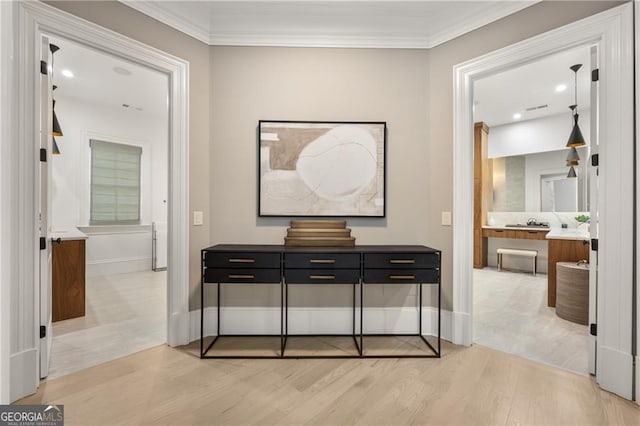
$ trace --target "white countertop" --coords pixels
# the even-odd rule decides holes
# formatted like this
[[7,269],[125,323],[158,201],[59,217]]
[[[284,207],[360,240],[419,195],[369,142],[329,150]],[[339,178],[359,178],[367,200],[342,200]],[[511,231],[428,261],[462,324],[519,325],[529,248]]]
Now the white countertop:
[[84,240],[88,239],[88,236],[76,228],[68,228],[70,229],[65,229],[52,231],[48,236],[52,239],[56,239],[60,238],[61,241],[68,240]]
[[481,228],[486,229],[507,230],[511,230],[542,231],[548,231],[551,229],[548,227],[541,227],[535,226],[529,227],[525,226],[519,227],[521,226],[515,227],[500,225],[486,225]]
[[546,239],[553,239],[576,240],[590,240],[590,233],[583,229],[571,228],[552,228],[548,234],[546,235]]

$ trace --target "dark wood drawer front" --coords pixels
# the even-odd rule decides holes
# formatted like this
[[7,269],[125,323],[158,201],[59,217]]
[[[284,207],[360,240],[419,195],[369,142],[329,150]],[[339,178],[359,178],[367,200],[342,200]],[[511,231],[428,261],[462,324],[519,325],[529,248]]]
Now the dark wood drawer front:
[[380,284],[395,283],[437,283],[439,272],[437,269],[365,269],[364,274],[363,282],[368,283],[376,283]]
[[421,268],[438,268],[439,259],[437,253],[364,253],[364,268],[369,269],[373,268],[388,269],[406,268],[410,269]]
[[212,252],[206,253],[205,260],[205,267],[211,267],[234,268],[280,268],[280,253],[243,252]]
[[205,282],[210,283],[277,283],[281,282],[280,269],[270,269],[248,268],[244,269],[234,268],[207,268],[205,271]]
[[358,283],[360,278],[360,273],[359,269],[337,269],[333,270],[323,269],[285,269],[285,279],[287,283],[292,284],[347,284]]
[[322,268],[343,269],[360,269],[360,255],[357,253],[286,253],[284,263],[286,269],[291,268],[295,268],[318,269]]

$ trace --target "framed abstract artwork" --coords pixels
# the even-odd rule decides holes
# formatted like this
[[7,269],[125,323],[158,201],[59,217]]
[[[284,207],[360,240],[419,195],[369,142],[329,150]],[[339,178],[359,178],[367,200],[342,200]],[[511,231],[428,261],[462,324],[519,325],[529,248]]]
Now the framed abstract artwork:
[[385,176],[386,122],[261,121],[258,126],[259,164],[258,216],[295,217],[385,217]]

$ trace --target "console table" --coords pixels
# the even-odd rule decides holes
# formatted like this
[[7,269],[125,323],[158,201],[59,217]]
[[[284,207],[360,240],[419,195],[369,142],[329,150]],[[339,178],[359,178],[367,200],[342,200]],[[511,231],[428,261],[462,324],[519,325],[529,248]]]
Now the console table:
[[[336,356],[311,355],[287,355],[287,338],[293,337],[319,336],[315,334],[289,335],[289,284],[326,285],[349,285],[353,286],[352,307],[352,334],[333,334],[327,336],[346,336],[352,338],[357,354],[337,357],[441,357],[441,286],[440,277],[441,251],[418,245],[401,245],[359,246],[348,248],[312,247],[286,247],[282,245],[234,245],[224,244],[203,249],[201,253],[201,306],[204,307],[204,285],[215,284],[217,289],[217,334],[209,345],[204,348],[204,308],[201,313],[200,358],[323,358]],[[239,284],[280,285],[280,334],[255,335],[247,334],[237,335],[221,334],[221,288],[223,284]],[[417,329],[415,333],[399,334],[363,334],[365,286],[384,284],[409,284],[417,284],[419,292]],[[280,338],[280,353],[276,355],[221,355],[208,353],[222,337],[251,337],[271,336]],[[392,355],[386,354],[366,354],[364,337],[378,337],[382,336],[417,336],[426,346],[430,353]],[[422,284],[437,285],[438,330],[436,344],[431,344],[422,333],[423,297]],[[356,331],[356,317],[359,313],[360,327]],[[356,297],[358,288],[360,304],[357,308]]]

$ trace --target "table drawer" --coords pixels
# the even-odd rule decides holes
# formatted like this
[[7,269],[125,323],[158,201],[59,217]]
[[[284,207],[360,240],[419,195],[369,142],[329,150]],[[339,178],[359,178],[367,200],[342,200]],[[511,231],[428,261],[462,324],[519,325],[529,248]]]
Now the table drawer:
[[285,279],[287,283],[292,284],[347,284],[358,283],[360,279],[360,273],[359,269],[336,269],[332,270],[322,269],[285,269]]
[[373,268],[388,269],[409,268],[413,269],[420,268],[437,268],[439,265],[439,259],[437,253],[364,253],[364,268],[369,269]]
[[205,255],[205,267],[236,268],[280,268],[280,253],[243,252],[207,252]]
[[439,276],[439,270],[435,269],[365,269],[364,274],[363,282],[368,283],[377,283],[381,284],[396,283],[437,283]]
[[271,269],[249,268],[239,269],[241,268],[205,268],[205,283],[279,283],[281,280],[280,269]]
[[286,268],[293,268],[316,269],[326,268],[339,269],[360,269],[360,253],[328,253],[286,253],[284,263]]

